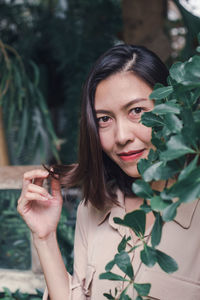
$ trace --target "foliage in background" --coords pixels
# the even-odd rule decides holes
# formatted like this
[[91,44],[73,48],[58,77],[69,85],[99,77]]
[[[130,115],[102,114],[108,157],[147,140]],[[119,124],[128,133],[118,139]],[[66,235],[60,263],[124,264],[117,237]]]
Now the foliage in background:
[[[150,97],[155,100],[155,106],[153,111],[142,114],[142,123],[148,127],[152,127],[152,142],[156,150],[151,150],[147,159],[141,159],[138,164],[138,170],[141,175],[141,179],[136,180],[133,184],[133,190],[136,195],[144,199],[144,202],[140,209],[132,212],[125,215],[124,219],[114,218],[115,223],[128,227],[134,232],[141,242],[136,247],[141,247],[140,257],[143,264],[149,267],[158,264],[163,271],[167,273],[175,272],[179,267],[172,257],[157,249],[161,240],[163,223],[171,221],[175,218],[177,212],[177,208],[181,205],[192,202],[200,197],[200,165],[199,167],[200,156],[200,55],[195,55],[185,62],[176,62],[170,69],[170,74],[167,88],[158,83]],[[135,288],[137,295],[136,300],[147,299],[151,286],[149,283],[138,284],[135,280],[133,267],[129,256],[129,252],[134,251],[135,247],[128,251],[126,249],[127,243],[130,237],[124,237],[118,247],[118,252],[113,259],[105,267],[106,272],[100,275],[100,279],[106,279],[126,282],[127,286],[119,296],[116,289],[115,294],[105,292],[104,296],[108,299],[130,300],[131,298],[126,293],[128,288]],[[151,234],[151,238],[147,245],[145,238],[146,213],[152,211],[156,219],[155,220]],[[152,189],[152,182],[162,180],[166,181],[165,187],[161,192]],[[112,272],[113,265],[117,265],[124,274],[124,276],[120,276]],[[167,183],[172,178],[175,182],[169,187]],[[200,46],[196,49],[200,52]]]
[[17,291],[13,293],[7,288],[3,288],[4,292],[5,293],[0,293],[0,299],[5,300],[41,300],[42,298],[42,291],[41,293],[38,289],[36,295],[30,295],[26,293],[21,293],[18,289]]
[[0,190],[0,212],[1,210],[0,219],[0,243],[1,247],[0,256],[0,268],[14,268],[24,270],[30,269],[31,265],[31,255],[30,244],[29,231],[27,227],[19,216],[16,210],[16,199],[19,198],[20,190]]
[[49,144],[51,150],[57,161],[59,161],[58,150],[57,152],[58,141],[52,123],[46,103],[38,87],[39,77],[39,71],[36,65],[31,61],[26,62],[27,71],[21,57],[19,55],[14,49],[0,40],[0,66],[1,70],[0,81],[0,104],[3,108],[4,124],[8,139],[8,148],[14,163],[28,164],[30,161],[34,162],[38,153],[41,160],[44,161],[48,154],[46,146]]
[[[66,1],[66,10],[58,5],[58,1],[40,1],[34,2],[24,1],[19,4],[14,0],[9,3],[4,0],[0,0],[0,34],[3,42],[15,48],[23,59],[25,65],[25,69],[31,71],[33,76],[33,71],[38,69],[40,73],[38,88],[47,103],[52,115],[57,134],[64,142],[61,148],[61,160],[64,164],[76,161],[79,110],[82,85],[86,77],[91,65],[97,57],[110,47],[117,41],[117,35],[121,27],[121,12],[119,0],[98,0],[94,1],[84,0],[70,0]],[[28,144],[25,144],[24,151],[28,152]],[[19,118],[18,121],[22,127],[24,123]],[[30,66],[30,61],[34,62]],[[7,119],[6,113],[4,118]],[[30,158],[29,163],[32,162]]]

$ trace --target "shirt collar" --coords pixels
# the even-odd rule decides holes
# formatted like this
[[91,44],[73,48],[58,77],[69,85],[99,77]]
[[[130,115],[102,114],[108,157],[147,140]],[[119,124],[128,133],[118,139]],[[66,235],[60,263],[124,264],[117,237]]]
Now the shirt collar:
[[[118,225],[114,223],[113,218],[116,217],[123,218],[125,214],[124,196],[121,190],[117,189],[117,198],[119,205],[116,205],[110,208],[111,209],[106,209],[102,211],[98,211],[98,217],[97,215],[98,221],[98,225],[102,224],[108,216],[109,218],[109,222],[112,227],[116,228],[119,226]],[[176,216],[173,221],[175,222],[182,227],[186,229],[190,227],[194,213],[196,209],[199,200],[197,200],[190,203],[183,203],[178,207]]]
[[190,226],[191,225],[193,216],[197,206],[199,200],[197,198],[197,200],[190,203],[183,203],[178,207],[176,216],[174,220],[174,221],[182,227],[186,229],[188,229]]
[[114,217],[118,217],[123,218],[125,214],[124,197],[124,196],[121,190],[118,189],[116,193],[117,195],[117,200],[119,205],[115,205],[112,207],[108,209],[102,210],[104,211],[99,211],[98,216],[98,225],[102,224],[109,215],[109,222],[111,222],[112,226],[115,226],[116,225],[113,220]]

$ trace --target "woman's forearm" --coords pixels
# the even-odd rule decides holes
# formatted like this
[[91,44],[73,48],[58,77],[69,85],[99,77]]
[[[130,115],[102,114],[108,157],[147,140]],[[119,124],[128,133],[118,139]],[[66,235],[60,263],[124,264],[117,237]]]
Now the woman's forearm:
[[67,271],[64,264],[59,247],[57,242],[56,233],[54,232],[49,235],[48,238],[42,239],[33,236],[33,241],[35,246],[37,250],[40,261],[44,274],[49,294],[50,300],[70,300],[70,276]]

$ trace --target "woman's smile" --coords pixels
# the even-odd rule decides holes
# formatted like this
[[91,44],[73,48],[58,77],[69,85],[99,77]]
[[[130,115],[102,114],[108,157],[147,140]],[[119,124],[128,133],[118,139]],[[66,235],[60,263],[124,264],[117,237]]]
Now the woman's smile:
[[138,150],[126,152],[122,152],[118,154],[121,160],[129,162],[127,161],[133,161],[139,158],[143,155],[144,151],[144,149],[140,149],[142,150]]
[[154,106],[153,101],[149,99],[152,89],[147,83],[135,75],[131,72],[119,72],[100,82],[97,87],[95,95],[95,108],[99,131],[99,135],[102,148],[109,158],[113,160],[126,174],[132,177],[138,177],[137,162],[142,158],[147,158],[150,148],[152,148],[151,139],[151,128],[145,126],[140,122],[142,113],[152,110]]

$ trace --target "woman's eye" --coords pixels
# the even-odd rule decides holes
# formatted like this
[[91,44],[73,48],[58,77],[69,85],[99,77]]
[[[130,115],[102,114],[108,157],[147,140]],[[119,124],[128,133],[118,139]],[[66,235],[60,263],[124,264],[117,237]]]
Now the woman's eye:
[[104,116],[100,118],[99,117],[99,122],[106,122],[110,119],[109,118],[108,116]]
[[109,116],[104,116],[97,118],[97,119],[99,126],[100,127],[104,127],[108,125],[110,123],[111,119]]
[[137,107],[132,109],[131,110],[131,114],[134,115],[139,115],[145,110],[141,107]]

